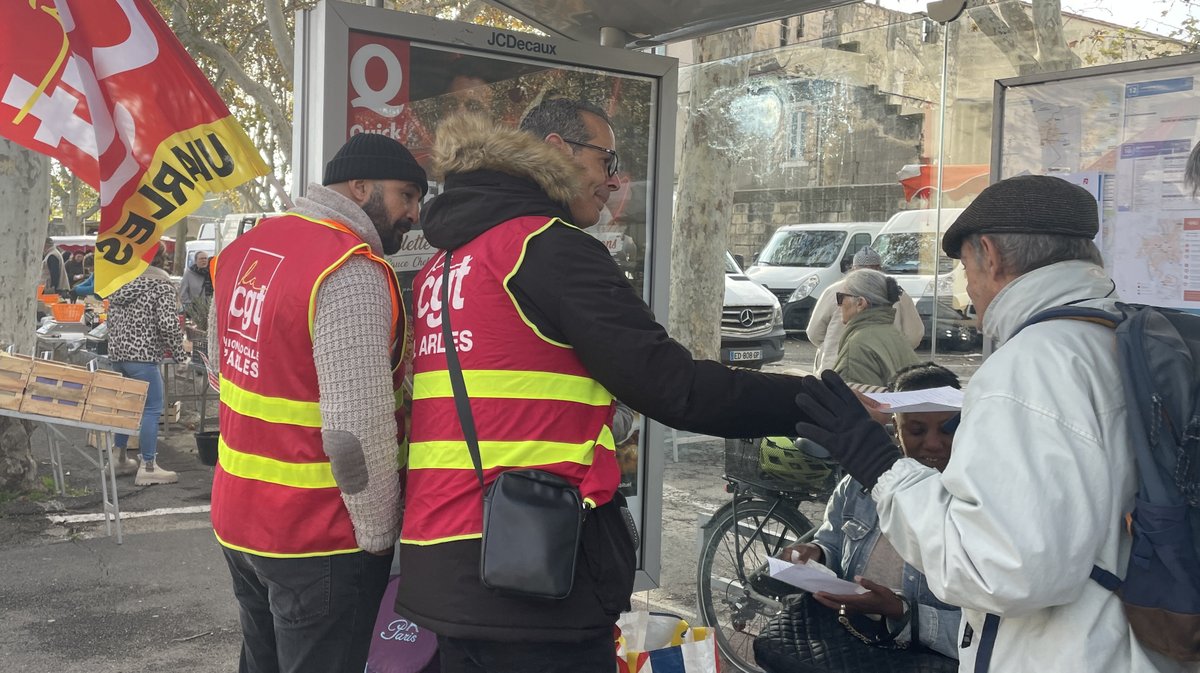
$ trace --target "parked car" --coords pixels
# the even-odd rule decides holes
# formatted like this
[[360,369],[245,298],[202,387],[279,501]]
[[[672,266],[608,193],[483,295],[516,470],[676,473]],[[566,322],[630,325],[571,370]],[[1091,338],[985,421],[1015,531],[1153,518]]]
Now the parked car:
[[[937,324],[937,344],[940,349],[959,351],[970,351],[979,349],[982,345],[982,334],[975,319],[967,317],[964,313],[953,307],[950,296],[938,299]],[[922,342],[922,347],[927,347],[934,332],[933,319],[933,297],[923,297],[916,300],[915,304],[925,328],[925,336]]]
[[767,287],[781,302],[783,309],[783,324],[785,329],[802,331],[806,329],[814,305],[826,287],[841,279],[850,266],[855,252],[870,244],[883,225],[876,222],[802,224],[781,226],[772,236],[745,273],[749,278]]
[[725,254],[725,285],[721,324],[721,360],[724,364],[755,368],[781,360],[784,355],[785,334],[780,304],[777,298],[765,288],[747,277],[730,254]]

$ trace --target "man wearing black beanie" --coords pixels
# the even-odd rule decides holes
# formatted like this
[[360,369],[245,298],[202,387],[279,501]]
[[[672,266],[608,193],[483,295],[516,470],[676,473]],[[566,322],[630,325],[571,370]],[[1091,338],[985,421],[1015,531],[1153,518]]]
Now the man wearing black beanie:
[[326,165],[322,186],[312,183],[291,213],[267,219],[232,242],[210,264],[215,294],[209,321],[209,361],[219,370],[221,443],[212,496],[212,523],[230,569],[244,630],[240,671],[363,671],[373,624],[387,582],[400,523],[399,447],[404,440],[401,408],[405,322],[396,275],[384,257],[398,251],[428,189],[425,172],[404,145],[383,135],[361,134],[352,137]]

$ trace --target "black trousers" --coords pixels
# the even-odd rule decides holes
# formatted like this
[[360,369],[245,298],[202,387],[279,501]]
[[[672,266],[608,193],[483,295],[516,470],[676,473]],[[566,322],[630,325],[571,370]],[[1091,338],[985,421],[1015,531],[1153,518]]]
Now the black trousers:
[[550,642],[501,642],[454,638],[438,636],[441,673],[583,673],[613,673],[616,669],[616,646],[614,636],[608,636],[578,643]]
[[234,592],[239,603],[243,640],[239,673],[360,673],[364,670],[377,613],[388,582],[392,555],[377,556],[364,552],[317,557],[279,559],[222,548],[232,576]]

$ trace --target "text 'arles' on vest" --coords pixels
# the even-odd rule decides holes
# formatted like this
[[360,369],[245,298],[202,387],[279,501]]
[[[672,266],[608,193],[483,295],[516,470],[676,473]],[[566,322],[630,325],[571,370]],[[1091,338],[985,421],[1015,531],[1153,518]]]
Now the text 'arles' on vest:
[[[415,301],[416,320],[424,321],[425,325],[433,331],[424,335],[416,345],[417,356],[421,356],[435,353],[444,355],[445,347],[441,330],[442,310],[442,292],[443,276],[439,274],[425,275],[417,290]],[[470,273],[472,257],[467,254],[460,262],[451,264],[449,294],[451,305],[456,311],[464,308],[463,285],[464,278]],[[455,347],[462,352],[469,352],[474,346],[471,329],[451,330]]]

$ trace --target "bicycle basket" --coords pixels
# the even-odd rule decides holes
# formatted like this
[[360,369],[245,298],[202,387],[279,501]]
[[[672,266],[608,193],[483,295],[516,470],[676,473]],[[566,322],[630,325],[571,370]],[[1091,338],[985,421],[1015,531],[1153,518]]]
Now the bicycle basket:
[[830,489],[834,474],[833,464],[810,456],[794,447],[793,439],[788,437],[769,437],[758,439],[726,440],[726,475],[730,478],[754,484],[758,484],[786,490],[820,493]]

